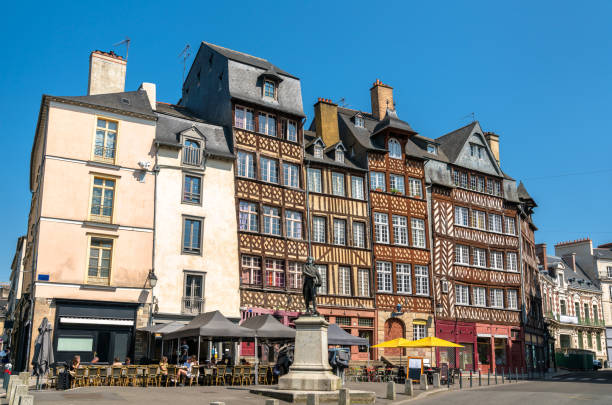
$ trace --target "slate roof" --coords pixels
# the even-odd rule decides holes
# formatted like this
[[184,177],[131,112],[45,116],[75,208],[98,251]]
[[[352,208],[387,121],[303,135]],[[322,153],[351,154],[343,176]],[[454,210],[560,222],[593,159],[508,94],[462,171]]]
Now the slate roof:
[[[359,166],[349,155],[348,151],[344,153],[344,162],[337,162],[336,160],[329,156],[327,152],[323,153],[323,158],[315,158],[309,147],[307,147],[304,152],[304,160],[309,162],[321,164],[359,171],[367,171],[367,169]],[[317,138],[316,132],[311,131],[304,131],[304,140],[307,145],[312,145]],[[337,142],[331,147],[326,148],[326,151],[334,150],[329,148],[331,148],[338,144]]]
[[148,98],[144,90],[137,91],[101,94],[84,96],[50,96],[50,98],[59,101],[65,101],[74,104],[81,104],[90,106],[94,108],[99,108],[114,111],[119,113],[126,112],[154,119],[156,119]]
[[[548,266],[553,268],[560,264],[564,274],[564,279],[570,288],[586,290],[597,292],[601,292],[600,288],[597,285],[582,269],[577,263],[576,266],[576,271],[572,270],[569,264],[564,261],[561,257],[555,256],[547,256]],[[580,280],[585,281],[581,283],[577,282]],[[590,285],[586,284],[588,280],[591,284]],[[569,280],[573,278],[573,282]]]
[[598,258],[600,258],[612,260],[612,250],[610,249],[595,248],[594,251],[594,255]]
[[524,201],[533,203],[536,206],[535,201],[530,195],[527,191],[522,181],[521,180],[517,188],[517,192],[519,199]]
[[382,120],[377,123],[375,127],[372,135],[375,135],[387,129],[392,129],[410,133],[412,134],[416,134],[416,131],[413,130],[409,124],[399,118],[395,110],[387,109],[385,116]]
[[479,122],[475,121],[465,126],[450,132],[440,137],[436,138],[436,141],[440,143],[440,147],[448,158],[450,162],[454,162],[459,155],[465,143],[468,139],[477,123]]

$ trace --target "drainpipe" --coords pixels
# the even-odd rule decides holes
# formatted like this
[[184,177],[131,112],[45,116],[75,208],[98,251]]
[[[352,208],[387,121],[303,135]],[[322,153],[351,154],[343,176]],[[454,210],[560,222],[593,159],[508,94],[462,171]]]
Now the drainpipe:
[[[306,166],[306,178],[305,185],[306,193],[305,195],[306,199],[305,203],[306,209],[306,214],[307,224],[306,228],[307,232],[308,252],[308,257],[312,257],[311,234],[311,222],[310,224],[311,218],[310,214],[309,195],[308,172],[310,167],[310,163],[311,162],[307,161]],[[303,147],[303,152],[305,155],[305,150]]]
[[[159,172],[158,159],[159,145],[157,145],[155,157],[155,163],[153,168],[152,173],[154,177],[154,198],[153,227],[152,266],[152,271],[154,274],[155,264],[155,259],[156,237],[156,223],[157,201],[157,176]],[[150,311],[148,325],[151,326],[153,325],[153,319],[155,302],[154,297],[154,289],[155,288],[151,287],[151,298]]]
[[[376,267],[374,251],[374,243],[373,214],[370,195],[371,188],[370,187],[370,176],[368,152],[366,150],[366,167],[367,171],[365,175],[365,183],[364,181],[365,188],[364,192],[367,192],[363,195],[367,197],[367,208],[369,216],[368,221],[371,258],[371,268],[370,277],[371,295],[373,299],[373,305],[375,312],[375,327],[373,333],[374,344],[377,344],[378,328],[378,312],[376,300],[375,275]],[[374,349],[374,357],[378,357],[378,349]]]
[[522,228],[520,219],[520,215],[517,211],[516,218],[516,229],[518,234],[519,244],[520,275],[521,285],[521,299],[522,303],[521,314],[522,327],[523,335],[521,341],[521,363],[526,366],[524,354],[525,352],[525,337],[526,321],[527,315],[525,309],[525,301],[524,268],[523,262],[522,239]]

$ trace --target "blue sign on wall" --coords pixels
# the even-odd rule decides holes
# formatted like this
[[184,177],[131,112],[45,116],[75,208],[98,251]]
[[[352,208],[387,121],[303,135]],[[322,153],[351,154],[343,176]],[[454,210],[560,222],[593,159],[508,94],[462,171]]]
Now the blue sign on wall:
[[38,280],[41,281],[49,281],[49,275],[47,274],[38,274]]

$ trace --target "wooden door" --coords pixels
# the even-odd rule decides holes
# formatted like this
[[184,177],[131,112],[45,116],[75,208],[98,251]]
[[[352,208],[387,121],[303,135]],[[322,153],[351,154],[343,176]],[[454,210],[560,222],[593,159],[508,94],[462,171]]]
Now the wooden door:
[[[384,337],[384,341],[386,341],[398,338],[405,338],[405,328],[403,323],[400,319],[392,318],[385,321]],[[400,356],[403,349],[399,348],[384,348],[384,356]]]

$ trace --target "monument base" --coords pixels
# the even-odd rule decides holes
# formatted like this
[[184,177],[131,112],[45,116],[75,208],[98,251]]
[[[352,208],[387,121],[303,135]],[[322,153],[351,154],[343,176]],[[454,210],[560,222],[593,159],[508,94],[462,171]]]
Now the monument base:
[[[339,399],[339,391],[312,391],[290,390],[280,390],[274,387],[265,386],[267,387],[253,387],[248,389],[250,393],[261,395],[291,403],[306,403],[307,399],[307,394],[315,394],[321,403],[326,402],[338,403]],[[375,392],[355,390],[350,390],[351,404],[374,404],[376,400]]]

